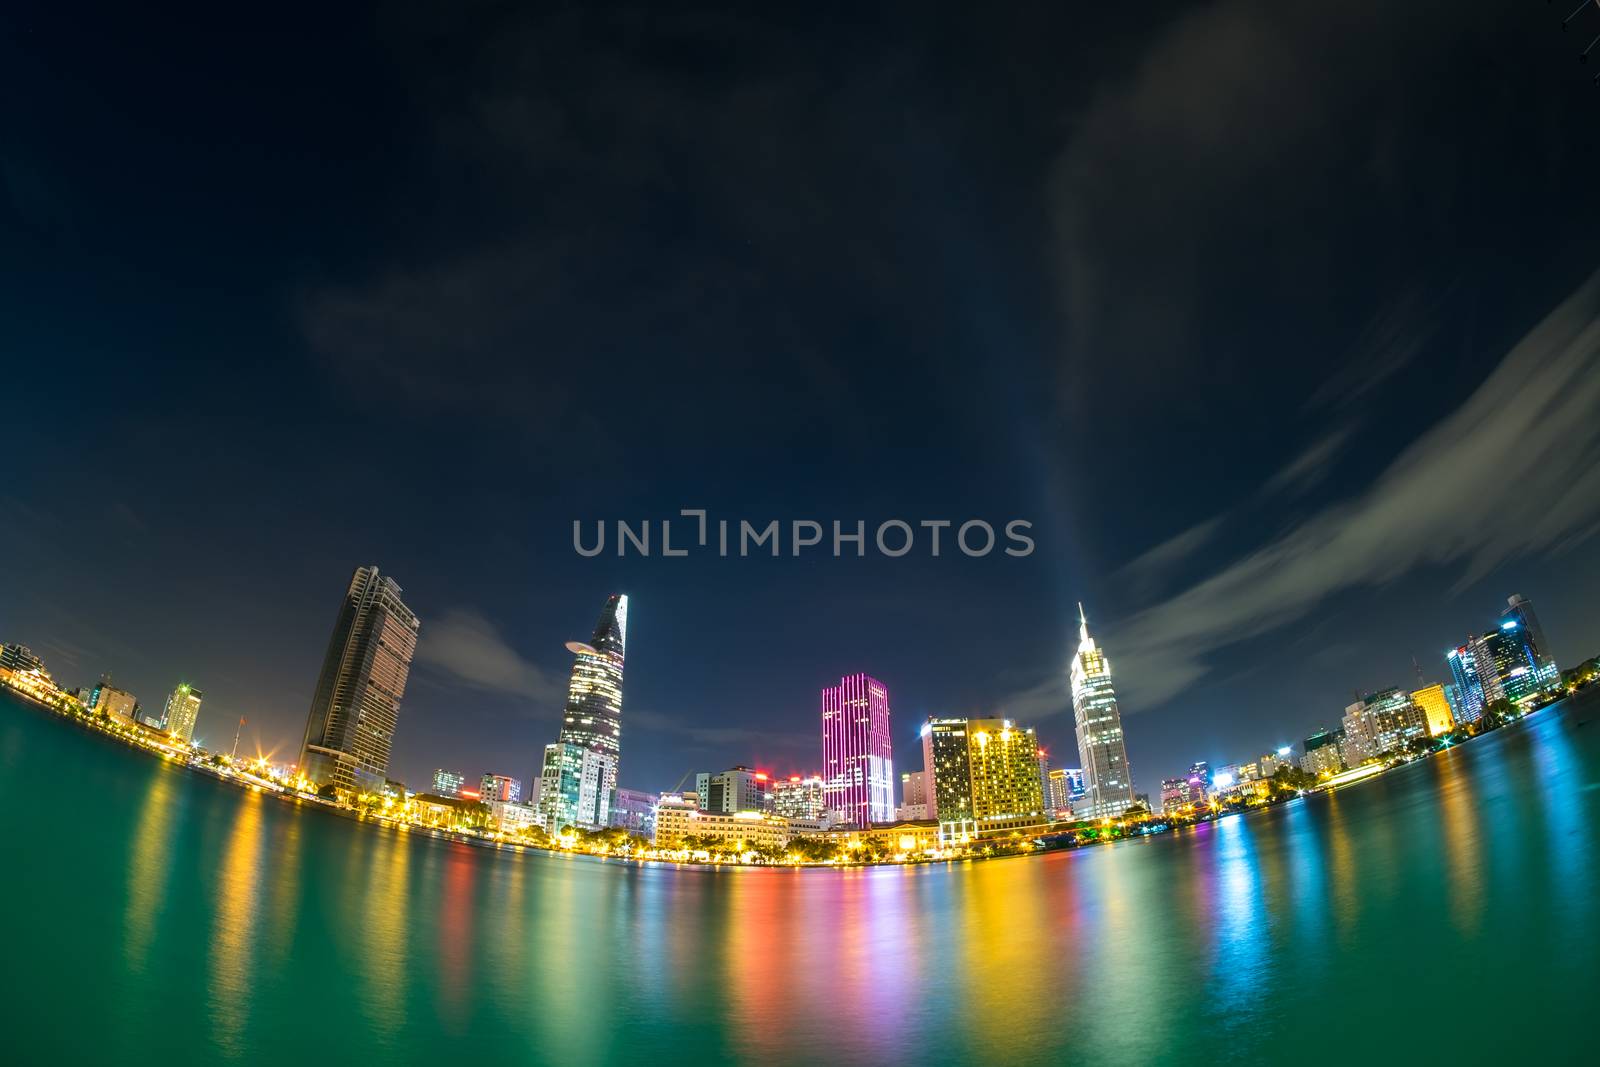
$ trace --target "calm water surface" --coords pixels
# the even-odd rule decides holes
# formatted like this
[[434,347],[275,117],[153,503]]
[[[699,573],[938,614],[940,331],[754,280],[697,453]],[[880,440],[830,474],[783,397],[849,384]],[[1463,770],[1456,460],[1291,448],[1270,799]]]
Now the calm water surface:
[[905,869],[713,872],[495,852],[389,833],[236,789],[147,758],[0,695],[0,809],[9,815],[0,911],[5,917],[3,1028],[11,1062],[323,1062],[343,1057],[449,1064],[487,1056],[508,1063],[721,1061],[1215,1063],[1285,1056],[1299,1062],[1599,1062],[1600,920],[1600,694],[1590,693],[1511,729],[1357,787],[1167,837],[1033,858]]

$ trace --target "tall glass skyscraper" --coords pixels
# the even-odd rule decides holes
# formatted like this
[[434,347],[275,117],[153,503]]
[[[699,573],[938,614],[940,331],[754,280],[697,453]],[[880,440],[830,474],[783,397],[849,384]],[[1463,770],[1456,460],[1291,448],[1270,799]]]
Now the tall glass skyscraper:
[[607,599],[590,642],[568,642],[567,647],[575,655],[558,743],[592,750],[609,757],[604,766],[602,786],[608,810],[615,795],[620,758],[620,741],[628,604],[627,595],[615,594]]
[[1134,803],[1134,795],[1116,697],[1109,662],[1087,630],[1086,617],[1080,602],[1080,643],[1071,668],[1071,678],[1076,734],[1085,787],[1085,797],[1081,809],[1074,805],[1074,813],[1083,817],[1098,818],[1119,816]]
[[347,791],[378,791],[385,785],[390,752],[419,629],[419,618],[402,602],[402,589],[390,578],[381,576],[376,566],[357,567],[337,618],[312,701],[299,761],[300,773],[319,787],[331,784]]
[[169,696],[165,706],[163,718],[165,730],[187,743],[191,741],[204,693],[183,682]]
[[894,781],[889,699],[886,686],[863,673],[842,678],[839,686],[822,689],[822,739],[823,775],[827,809],[840,824],[864,828],[875,822],[891,822],[894,818]]

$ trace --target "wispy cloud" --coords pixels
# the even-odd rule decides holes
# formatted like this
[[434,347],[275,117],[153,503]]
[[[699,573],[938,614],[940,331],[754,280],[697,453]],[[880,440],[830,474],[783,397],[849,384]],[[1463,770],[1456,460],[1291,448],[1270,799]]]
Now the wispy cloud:
[[1600,274],[1595,275],[1519,342],[1467,401],[1398,456],[1365,494],[1321,511],[1174,598],[1134,616],[1117,634],[1124,685],[1145,706],[1166,700],[1208,672],[1209,653],[1285,625],[1304,616],[1331,592],[1392,580],[1422,565],[1459,565],[1458,587],[1480,578],[1502,562],[1519,554],[1568,548],[1600,528],[1600,314]]
[[457,681],[476,689],[526,696],[531,702],[548,705],[562,699],[560,683],[512,648],[490,621],[477,611],[468,607],[448,610],[438,621],[430,621],[421,630],[416,656],[418,662],[437,669]]
[[1339,428],[1322,437],[1278,471],[1264,484],[1263,491],[1268,492],[1302,491],[1321,481],[1328,471],[1332,460],[1353,433],[1354,423]]
[[624,710],[626,728],[636,728],[649,733],[670,735],[704,748],[726,748],[733,750],[756,748],[767,750],[781,749],[786,751],[814,747],[818,744],[818,734],[765,730],[758,727],[733,727],[707,726],[680,720],[671,716],[648,710]]

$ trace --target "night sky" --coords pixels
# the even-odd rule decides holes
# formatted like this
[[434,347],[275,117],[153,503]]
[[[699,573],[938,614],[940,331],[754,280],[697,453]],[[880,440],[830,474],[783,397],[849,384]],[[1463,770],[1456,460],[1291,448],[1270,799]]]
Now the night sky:
[[[1600,374],[1600,94],[1575,56],[1600,23],[1565,35],[1545,4],[1222,2],[1205,5],[994,5],[942,19],[927,5],[735,10],[469,4],[217,10],[170,20],[121,4],[96,13],[13,3],[0,18],[0,351],[3,355],[0,640],[28,643],[67,686],[110,672],[151,710],[181,677],[206,691],[197,735],[222,748],[246,714],[245,743],[293,760],[330,628],[354,566],[373,562],[401,584],[423,627],[390,771],[420,787],[436,765],[529,777],[558,728],[571,639],[586,639],[609,592],[631,595],[621,784],[651,790],[739,762],[786,773],[819,769],[819,688],[865,670],[890,688],[898,770],[920,767],[917,726],[925,715],[1006,714],[1034,724],[1061,764],[1076,764],[1066,677],[1080,599],[1116,673],[1136,788],[1147,792],[1194,759],[1243,760],[1335,721],[1354,691],[1414,683],[1411,657],[1445,681],[1444,653],[1519,592],[1533,599],[1563,667],[1600,651]],[[733,521],[1030,520],[1034,555],[907,557],[579,558],[572,521],[665,520],[696,506]]]

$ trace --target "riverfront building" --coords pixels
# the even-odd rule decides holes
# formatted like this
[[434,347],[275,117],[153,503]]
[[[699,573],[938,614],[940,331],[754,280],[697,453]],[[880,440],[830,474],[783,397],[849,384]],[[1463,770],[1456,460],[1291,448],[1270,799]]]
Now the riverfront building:
[[659,799],[655,793],[623,788],[618,788],[615,804],[609,814],[610,825],[648,837],[653,835],[655,809]]
[[317,787],[331,785],[348,792],[381,792],[385,785],[391,749],[420,626],[418,618],[402,601],[402,590],[392,578],[381,576],[376,566],[362,566],[355,571],[337,617],[313,697],[299,759],[300,772]]
[[924,771],[902,773],[901,804],[898,810],[899,821],[914,820],[912,821],[928,819],[926,796],[926,775]]
[[929,718],[921,728],[924,762],[924,800],[927,817],[941,822],[971,820],[971,777],[968,744],[968,723],[966,719],[944,718]]
[[820,775],[793,775],[786,779],[774,783],[772,792],[774,813],[793,820],[822,820],[826,809],[824,784]]
[[1422,710],[1426,718],[1430,736],[1437,736],[1448,732],[1454,727],[1454,720],[1444,686],[1439,684],[1434,684],[1410,693],[1412,703]]
[[1305,739],[1301,767],[1307,773],[1320,776],[1329,776],[1346,769],[1342,750],[1344,738],[1342,731],[1331,731],[1324,729]]
[[771,811],[773,807],[771,783],[767,774],[742,766],[736,766],[719,773],[700,773],[696,775],[696,793],[701,811],[730,814],[742,811]]
[[1108,659],[1089,634],[1084,613],[1080,603],[1080,642],[1071,667],[1071,682],[1077,742],[1086,790],[1083,808],[1074,812],[1082,817],[1095,818],[1118,816],[1134,803],[1134,794],[1112,674]]
[[453,797],[458,795],[465,782],[465,777],[463,773],[449,771],[441,768],[435,771],[433,777],[433,794],[442,796]]
[[537,803],[543,825],[551,834],[558,834],[566,827],[591,830],[604,828],[609,824],[612,795],[606,784],[616,779],[616,761],[609,753],[575,743],[559,741],[545,746]]
[[107,678],[102,678],[92,689],[88,706],[93,710],[131,722],[138,702],[133,694],[112,686]]
[[865,828],[874,822],[888,822],[894,819],[895,780],[893,767],[889,695],[885,686],[875,679],[860,673],[842,678],[838,686],[822,689],[821,699],[823,775],[827,813],[839,824]]
[[480,799],[485,803],[497,802],[515,804],[521,801],[521,784],[519,780],[509,776],[486,773],[480,779]]
[[[1502,696],[1497,679],[1491,669],[1486,676],[1479,671],[1480,652],[1476,638],[1470,638],[1467,643],[1449,651],[1446,656],[1454,678],[1457,695],[1457,718],[1466,722],[1477,722],[1482,716],[1487,706]],[[1485,650],[1483,662],[1491,662]]]
[[1000,817],[1041,814],[1044,808],[1038,774],[1038,745],[1034,730],[1021,728],[1008,719],[973,719],[967,724],[968,758],[971,780],[971,818],[980,821]]
[[203,698],[203,692],[183,682],[169,696],[164,709],[163,724],[167,732],[187,743],[192,740],[200,706]]
[[0,668],[21,673],[36,672],[46,678],[50,676],[40,658],[32,653],[28,647],[20,644],[2,644],[0,648]]
[[768,813],[749,811],[726,814],[697,810],[692,804],[677,798],[664,798],[656,810],[654,842],[658,848],[670,850],[692,847],[701,840],[708,839],[739,851],[767,848],[781,849],[787,844],[789,836],[788,819]]
[[620,762],[620,743],[628,604],[627,595],[615,594],[608,598],[589,642],[568,642],[566,648],[575,654],[559,742],[593,750],[608,758],[602,762],[607,810],[614,799]]

